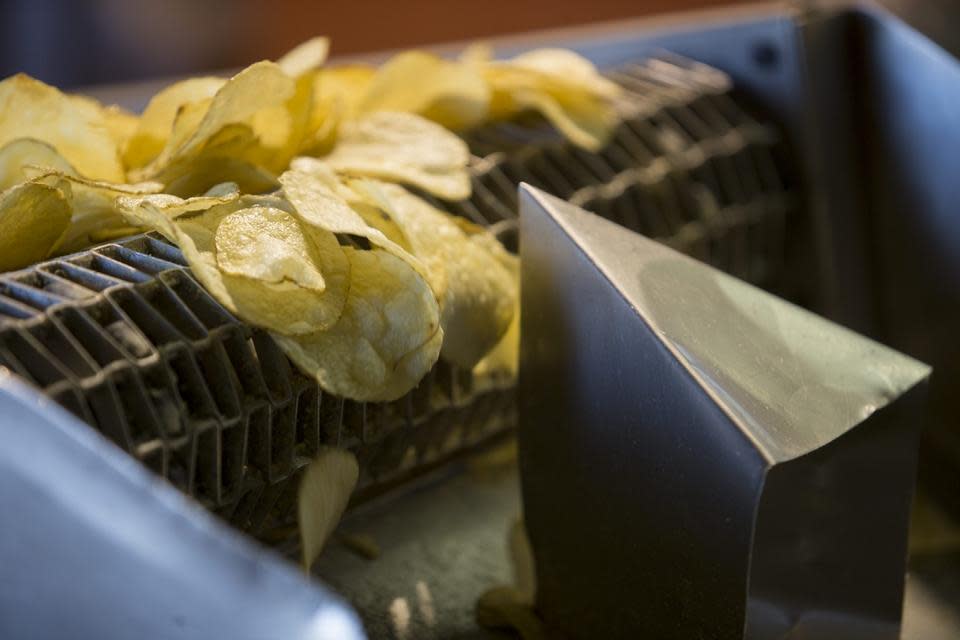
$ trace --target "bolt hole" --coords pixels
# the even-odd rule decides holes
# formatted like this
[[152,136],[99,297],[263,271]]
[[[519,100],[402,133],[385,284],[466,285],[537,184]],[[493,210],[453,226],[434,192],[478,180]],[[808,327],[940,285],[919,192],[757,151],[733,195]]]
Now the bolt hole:
[[779,62],[780,55],[776,46],[768,42],[761,42],[754,45],[752,51],[752,57],[755,64],[759,67],[770,70],[775,69]]

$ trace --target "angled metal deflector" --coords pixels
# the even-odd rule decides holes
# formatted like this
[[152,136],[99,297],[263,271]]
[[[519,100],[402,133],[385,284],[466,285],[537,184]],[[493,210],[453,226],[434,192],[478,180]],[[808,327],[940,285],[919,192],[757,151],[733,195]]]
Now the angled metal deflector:
[[547,624],[572,637],[777,638],[796,632],[807,638],[897,638],[901,616],[909,509],[913,491],[920,412],[929,367],[720,272],[526,185],[521,194],[522,332],[520,457],[525,516],[538,567],[538,604]]

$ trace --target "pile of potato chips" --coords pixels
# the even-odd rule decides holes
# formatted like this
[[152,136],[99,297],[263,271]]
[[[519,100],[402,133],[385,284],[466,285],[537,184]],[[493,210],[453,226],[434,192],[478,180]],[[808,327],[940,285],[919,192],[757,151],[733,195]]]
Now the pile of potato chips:
[[399,54],[379,68],[363,66],[324,67],[328,40],[316,37],[277,60],[254,63],[231,78],[201,77],[178,82],[157,93],[140,116],[61,91],[20,74],[0,83],[0,270],[8,270],[143,229],[157,230],[181,248],[196,278],[224,305],[247,322],[269,330],[291,359],[330,393],[361,401],[389,401],[409,392],[440,357],[483,374],[515,376],[518,329],[517,263],[488,232],[429,204],[417,191],[449,202],[470,196],[469,150],[455,132],[532,109],[539,112],[572,142],[592,150],[601,147],[617,122],[618,89],[584,59],[569,51],[545,49],[497,62],[484,47],[471,48],[455,61],[416,51]]

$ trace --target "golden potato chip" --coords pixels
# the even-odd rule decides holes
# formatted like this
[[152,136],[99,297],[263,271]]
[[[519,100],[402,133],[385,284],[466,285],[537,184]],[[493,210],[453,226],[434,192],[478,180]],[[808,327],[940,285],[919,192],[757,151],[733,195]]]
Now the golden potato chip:
[[68,175],[75,175],[75,171],[68,161],[62,156],[48,143],[29,138],[21,138],[12,140],[0,148],[0,192],[28,180],[28,172],[25,168],[29,166],[39,167],[59,172]]
[[578,87],[587,93],[613,100],[620,96],[622,89],[615,83],[602,76],[590,61],[569,49],[551,48],[543,48],[529,51],[518,55],[508,62],[515,67],[537,71],[554,78],[561,79],[565,84]]
[[356,208],[370,206],[364,204],[360,195],[340,181],[328,166],[321,161],[310,158],[296,158],[292,164],[292,169],[282,174],[279,179],[285,196],[293,206],[298,216],[307,224],[335,233],[355,236],[367,239],[374,245],[387,250],[414,265],[417,270],[423,271],[422,265],[402,247],[389,238],[377,226],[371,226],[358,212]]
[[515,277],[492,250],[490,243],[500,245],[484,231],[469,236],[450,214],[441,211],[397,185],[380,182],[377,186],[388,204],[387,212],[403,232],[414,256],[420,259],[427,268],[428,280],[436,295],[441,308],[441,324],[445,336],[441,354],[446,360],[470,369],[499,342],[506,332],[514,315],[518,291]]
[[224,273],[272,283],[290,282],[306,289],[323,293],[326,287],[324,276],[318,267],[324,260],[318,253],[320,249],[304,231],[300,222],[286,211],[267,207],[251,207],[226,215],[216,228],[215,241],[217,264]]
[[[229,309],[251,323],[278,332],[301,334],[327,329],[336,323],[343,311],[350,283],[350,265],[335,236],[330,232],[300,224],[291,212],[268,205],[283,202],[276,198],[242,196],[229,193],[218,197],[207,196],[183,200],[167,195],[120,198],[117,205],[132,223],[151,226],[178,244],[196,277],[212,295]],[[298,278],[312,283],[310,289],[291,279],[274,280],[277,273],[286,273],[284,266],[271,272],[269,267],[241,266],[245,256],[258,263],[266,258],[246,253],[221,235],[221,243],[225,250],[224,260],[232,271],[244,273],[238,276],[224,270],[219,261],[218,228],[232,213],[245,212],[241,219],[246,234],[259,233],[265,237],[291,239],[296,234],[300,235],[297,246],[308,248],[307,256],[317,262],[303,266]],[[278,250],[286,268],[294,271],[289,249],[277,248],[276,243],[271,248]],[[312,268],[322,274],[322,290],[317,285],[316,278],[306,275]],[[251,277],[259,274],[265,279]]]
[[353,65],[322,69],[315,74],[313,81],[312,107],[306,134],[300,144],[300,152],[314,155],[324,155],[332,149],[339,126],[345,120],[354,118],[358,111],[358,105],[375,73],[373,68],[363,65]]
[[300,148],[310,129],[313,101],[313,77],[305,73],[296,80],[294,93],[285,103],[259,111],[253,118],[253,127],[257,137],[259,155],[251,156],[253,160],[278,174],[287,167]]
[[117,206],[122,215],[132,224],[153,227],[166,235],[173,234],[171,223],[179,217],[201,213],[219,205],[235,205],[233,211],[247,205],[246,199],[241,205],[241,196],[234,183],[222,183],[204,195],[184,199],[165,193],[150,194],[137,197],[120,197],[117,202]]
[[230,197],[239,191],[238,185],[235,183],[227,181],[228,182],[219,183],[213,186],[201,195],[201,196],[218,198],[225,197]]
[[467,230],[475,242],[483,244],[491,255],[493,255],[510,274],[513,279],[517,291],[513,316],[505,333],[497,344],[474,368],[473,373],[478,382],[478,386],[500,387],[513,384],[517,379],[519,368],[520,328],[521,317],[520,298],[520,262],[517,256],[508,252],[494,236],[485,230],[476,233]]
[[203,194],[216,185],[229,182],[235,184],[242,192],[254,194],[269,192],[279,188],[279,184],[274,174],[252,163],[236,157],[204,154],[178,165],[178,170],[165,172],[164,176],[167,181],[164,192],[183,198],[187,198]]
[[301,480],[298,495],[298,519],[301,541],[303,569],[308,572],[338,524],[347,505],[359,478],[359,468],[355,455],[345,450],[325,447],[307,467]]
[[454,131],[477,125],[486,118],[490,99],[490,90],[481,74],[473,67],[466,64],[445,60],[433,54],[419,51],[408,51],[396,55],[378,69],[359,103],[358,112],[390,111],[415,113]]
[[278,344],[304,372],[314,376],[324,390],[339,396],[359,401],[389,401],[397,399],[413,388],[431,368],[438,357],[443,337],[436,300],[428,284],[405,260],[383,250],[361,250],[345,247],[344,252],[351,263],[349,295],[340,320],[328,330],[300,336],[273,335]]
[[125,177],[115,141],[101,107],[91,99],[79,99],[64,94],[54,88],[21,73],[0,82],[0,146],[18,138],[32,138],[51,145],[77,172],[86,177],[122,183]]
[[481,67],[494,59],[494,49],[489,43],[480,41],[481,42],[474,42],[465,47],[457,58],[459,62],[477,67]]
[[470,195],[471,187],[467,166],[469,154],[466,144],[459,138],[442,127],[414,114],[382,111],[374,113],[342,125],[334,150],[323,159],[337,172],[356,177],[370,177],[410,184],[439,197],[452,200],[464,199]]
[[22,268],[46,257],[69,224],[70,218],[70,207],[67,197],[60,188],[38,181],[33,181],[16,185],[0,193],[0,272]]
[[325,37],[314,37],[300,44],[277,60],[277,65],[289,76],[295,78],[318,68],[326,61],[329,50],[329,39]]
[[116,144],[118,149],[122,150],[127,141],[134,133],[139,125],[139,116],[136,115],[117,105],[112,105],[103,107],[102,112],[109,132],[113,138]]
[[221,77],[209,77],[192,78],[170,85],[153,96],[140,118],[136,128],[124,146],[123,158],[127,168],[140,168],[154,160],[163,150],[170,136],[179,113],[186,104],[202,102],[212,98],[223,86],[227,81]]
[[129,234],[131,230],[129,223],[120,215],[116,205],[116,199],[121,196],[131,196],[157,193],[163,186],[157,183],[118,184],[88,179],[46,166],[28,164],[21,167],[21,175],[26,179],[58,187],[63,192],[72,213],[70,224],[49,253],[60,254],[76,251],[102,240]]
[[567,97],[558,99],[547,93],[536,91],[521,91],[514,94],[514,98],[517,104],[538,111],[548,120],[569,140],[576,145],[591,151],[599,151],[606,144],[620,120],[616,112],[594,99]]
[[478,69],[491,87],[490,115],[494,118],[507,118],[525,109],[532,109],[540,112],[568,139],[579,146],[596,151],[604,145],[620,120],[614,103],[621,92],[618,85],[602,77],[588,60],[571,51],[559,49],[541,49],[528,52],[506,61],[495,61],[487,59],[489,52],[481,47],[466,51],[463,62]]
[[[370,226],[388,228],[397,239],[395,243],[403,247],[423,265],[422,273],[430,285],[442,309],[447,289],[448,256],[439,247],[445,243],[457,244],[465,238],[464,234],[452,228],[446,216],[421,199],[414,196],[401,187],[369,179],[364,179],[351,182],[353,190],[365,198],[366,214],[376,223]],[[379,222],[371,208],[378,214],[388,218],[389,222]]]
[[517,378],[519,367],[520,328],[520,309],[519,304],[515,307],[514,313],[506,332],[492,350],[483,357],[476,365],[472,371],[477,383],[478,392],[488,387],[493,388],[514,383]]
[[[177,164],[198,156],[209,147],[223,143],[222,132],[229,127],[238,132],[243,143],[230,148],[232,153],[241,154],[251,147],[255,147],[261,135],[271,143],[277,143],[280,129],[286,131],[290,129],[289,115],[279,108],[297,93],[297,83],[276,64],[265,61],[251,65],[227,81],[208,101],[193,102],[178,110],[172,133],[161,153],[148,165],[132,173],[135,179],[157,179],[167,182],[163,174],[173,172],[182,175],[176,168]],[[257,119],[257,113],[273,108],[271,119]],[[255,130],[254,120],[265,129]],[[238,135],[233,135],[228,141],[236,141]],[[244,136],[246,129],[251,132]]]
[[379,231],[391,241],[408,253],[412,252],[404,232],[386,212],[386,208],[378,204],[373,204],[367,201],[352,200],[349,205],[369,226]]
[[[335,194],[344,200],[348,200],[356,196],[352,189],[347,186],[330,166],[322,159],[306,156],[299,156],[292,160],[288,171],[306,175],[299,178],[307,178],[311,181],[317,181],[320,187]],[[300,187],[306,189],[311,185],[307,184]],[[296,186],[288,183],[290,189]]]

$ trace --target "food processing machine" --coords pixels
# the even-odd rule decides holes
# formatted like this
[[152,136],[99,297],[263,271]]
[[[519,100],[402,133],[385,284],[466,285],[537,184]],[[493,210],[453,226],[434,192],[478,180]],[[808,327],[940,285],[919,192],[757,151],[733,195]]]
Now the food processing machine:
[[[521,508],[516,467],[496,456],[520,430],[520,465],[535,557],[552,562],[539,570],[544,620],[572,637],[588,637],[596,622],[575,606],[574,580],[586,591],[598,581],[575,562],[565,575],[556,555],[574,541],[553,530],[593,500],[610,500],[591,525],[612,548],[631,551],[599,596],[624,587],[623,599],[648,597],[636,610],[662,614],[655,622],[622,621],[620,631],[655,630],[662,637],[692,637],[713,627],[716,637],[790,637],[789,633],[838,633],[802,626],[804,612],[843,600],[842,613],[860,612],[863,619],[844,627],[845,637],[897,637],[903,585],[881,589],[868,574],[854,575],[841,591],[861,586],[864,597],[801,601],[786,620],[719,610],[748,608],[748,595],[692,563],[663,567],[665,538],[697,550],[682,558],[723,565],[740,552],[715,530],[686,524],[654,537],[649,530],[681,506],[692,523],[711,507],[672,485],[613,486],[604,494],[588,478],[555,480],[541,459],[581,451],[596,465],[619,459],[604,481],[637,482],[630,464],[656,466],[661,444],[648,433],[635,443],[652,458],[625,462],[595,430],[544,433],[536,383],[523,378],[563,353],[569,377],[551,386],[557,393],[580,389],[575,417],[584,425],[640,388],[590,376],[585,355],[600,330],[640,335],[651,321],[598,328],[570,321],[538,352],[536,324],[524,317],[522,383],[477,387],[470,373],[440,362],[410,395],[392,403],[358,403],[326,395],[287,361],[269,336],[232,316],[195,282],[177,248],[155,234],[133,237],[0,276],[0,408],[6,445],[0,453],[0,500],[6,516],[0,546],[6,579],[0,589],[0,631],[4,637],[234,637],[238,638],[483,637],[473,621],[473,602],[485,588],[510,579],[503,539]],[[835,425],[803,451],[823,448],[876,410],[908,435],[883,442],[896,451],[877,503],[891,508],[880,523],[892,542],[878,545],[885,581],[902,574],[916,435],[925,422],[918,464],[925,503],[956,510],[960,473],[957,389],[960,343],[953,330],[960,316],[960,234],[956,233],[950,155],[960,141],[960,72],[949,40],[932,41],[880,6],[776,4],[508,38],[496,44],[502,56],[534,46],[566,46],[583,53],[628,92],[630,106],[610,145],[594,155],[570,146],[536,118],[485,126],[465,136],[474,154],[472,198],[441,205],[491,229],[523,258],[524,282],[544,282],[562,258],[545,256],[550,234],[517,232],[556,206],[529,189],[523,216],[518,186],[530,185],[906,354],[908,377],[852,420],[832,420],[847,405],[827,404],[819,423]],[[376,560],[361,559],[344,544],[333,544],[314,569],[323,585],[301,579],[291,561],[298,475],[321,446],[349,447],[361,463],[361,481],[343,529],[373,535],[382,549]],[[902,633],[905,638],[948,638],[957,632],[957,552],[948,515],[942,518],[934,541],[914,552]],[[692,332],[719,371],[727,371],[741,348],[717,355],[730,309]],[[724,477],[739,472],[728,447],[692,430],[687,446]],[[649,579],[675,571],[676,584],[660,604],[638,588],[637,567],[650,557]],[[606,362],[615,373],[645,375],[615,358],[636,358],[659,347],[633,340]],[[625,274],[639,269],[653,249],[632,249],[616,257]],[[772,563],[756,582],[774,594],[787,570]],[[841,556],[871,534],[860,520],[854,538],[832,537]],[[696,474],[697,455],[684,467],[661,468],[661,482]],[[149,89],[100,89],[140,107]],[[837,369],[812,368],[807,390],[829,385]],[[795,544],[818,540],[799,505],[792,531],[807,531]],[[608,250],[584,233],[566,233],[586,253]],[[687,415],[666,400],[651,411],[668,422]],[[524,303],[548,309],[543,286],[524,292]],[[757,353],[790,353],[796,333]],[[622,418],[643,425],[645,395]],[[737,525],[752,530],[752,501],[744,500]],[[589,284],[600,295],[617,289],[613,277]],[[796,406],[821,409],[822,397],[811,393]],[[830,521],[841,528],[858,514],[843,510]],[[693,269],[673,285],[678,291],[700,273]],[[916,360],[934,367],[923,398],[926,371]],[[871,351],[861,369],[882,361]],[[829,571],[807,577],[820,587]]]

